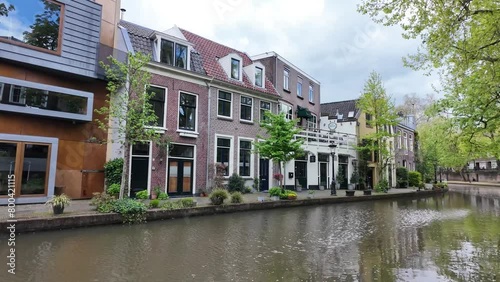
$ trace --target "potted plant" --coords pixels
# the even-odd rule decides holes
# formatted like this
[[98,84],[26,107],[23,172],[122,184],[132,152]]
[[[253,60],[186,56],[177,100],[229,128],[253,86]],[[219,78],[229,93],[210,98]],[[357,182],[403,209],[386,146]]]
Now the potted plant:
[[353,171],[350,179],[349,190],[354,190],[356,189],[359,182],[359,173],[356,166],[354,166],[354,170]]
[[63,192],[63,194],[56,196],[54,196],[45,203],[47,205],[51,205],[53,209],[53,213],[56,214],[62,214],[64,211],[65,206],[70,205],[71,200],[70,200],[68,196],[66,196]]
[[151,199],[153,200],[157,199],[160,194],[161,194],[162,190],[160,186],[157,186],[153,188],[153,193],[151,195]]
[[207,197],[207,194],[205,190],[204,189],[200,189],[200,197]]
[[339,166],[339,169],[336,178],[336,189],[340,189],[341,184],[344,183],[345,179],[345,175],[344,170],[342,166]]

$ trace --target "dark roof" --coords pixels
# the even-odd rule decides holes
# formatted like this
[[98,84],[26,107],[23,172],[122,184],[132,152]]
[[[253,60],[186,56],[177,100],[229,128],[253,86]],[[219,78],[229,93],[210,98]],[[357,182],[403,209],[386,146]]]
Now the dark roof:
[[[153,45],[154,41],[153,36],[155,34],[155,30],[150,29],[136,24],[121,20],[119,24],[126,29],[130,39],[133,49],[137,52],[141,52],[153,56]],[[191,71],[205,75],[206,73],[203,67],[201,56],[196,50],[192,50],[190,54],[191,58],[190,67]]]
[[[342,116],[342,121],[354,121],[357,119],[357,115],[359,111],[356,106],[357,100],[356,98],[355,100],[339,101],[338,102],[324,103],[320,105],[321,109],[321,116],[329,115],[327,116],[337,119],[337,113]],[[349,117],[349,111],[354,113],[352,117]]]
[[252,90],[274,95],[279,96],[278,93],[271,82],[265,76],[265,88],[258,87],[254,85],[243,71],[243,80],[242,82],[230,79],[217,60],[233,53],[238,54],[243,60],[243,67],[245,67],[252,64],[253,62],[247,54],[243,52],[234,49],[185,30],[181,29],[181,31],[188,41],[194,44],[195,48],[201,55],[203,66],[207,74],[208,75],[213,77],[218,80]]

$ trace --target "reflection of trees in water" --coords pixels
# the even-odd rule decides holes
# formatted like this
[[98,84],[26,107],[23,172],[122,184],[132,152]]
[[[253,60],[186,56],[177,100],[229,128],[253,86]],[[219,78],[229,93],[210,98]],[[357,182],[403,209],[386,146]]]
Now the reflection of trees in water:
[[57,50],[58,44],[59,31],[60,15],[60,5],[44,0],[40,0],[44,5],[44,12],[35,16],[35,21],[30,27],[32,31],[27,31],[23,32],[24,38],[25,43],[38,47],[54,51]]

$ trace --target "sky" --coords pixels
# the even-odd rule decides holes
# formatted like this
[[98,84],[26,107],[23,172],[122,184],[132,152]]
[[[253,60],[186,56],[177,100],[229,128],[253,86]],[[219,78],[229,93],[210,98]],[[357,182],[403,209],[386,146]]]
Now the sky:
[[0,36],[12,36],[19,40],[23,40],[23,31],[31,31],[30,25],[34,23],[35,15],[43,13],[44,9],[44,3],[40,0],[6,0],[8,1],[1,0],[0,2],[5,3],[6,6],[13,5],[15,9],[9,13],[8,17],[4,17],[0,18]]
[[355,10],[359,2],[351,0],[312,0],[302,1],[280,0],[190,0],[176,1],[154,0],[122,0],[122,8],[126,9],[124,19],[162,32],[175,25],[207,38],[244,52],[251,56],[273,50],[321,82],[321,103],[346,100],[358,98],[371,71],[376,71],[381,75],[388,94],[399,104],[405,94],[414,93],[422,97],[435,92],[433,86],[439,88],[439,78],[435,75],[427,76],[420,72],[416,72],[403,66],[402,57],[414,53],[419,45],[418,40],[406,40],[401,37],[401,29],[397,27],[387,27],[373,23],[369,17],[360,14]]

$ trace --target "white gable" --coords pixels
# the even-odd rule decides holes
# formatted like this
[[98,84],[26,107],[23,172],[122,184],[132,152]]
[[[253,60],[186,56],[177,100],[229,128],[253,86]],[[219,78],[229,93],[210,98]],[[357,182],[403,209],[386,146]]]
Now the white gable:
[[182,33],[179,28],[175,25],[173,27],[163,32],[163,33],[171,36],[174,37],[178,38],[182,40],[187,41],[187,40]]

